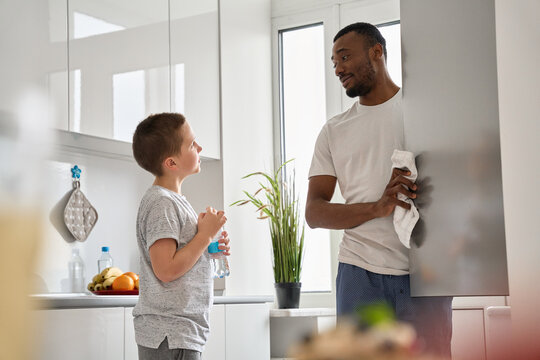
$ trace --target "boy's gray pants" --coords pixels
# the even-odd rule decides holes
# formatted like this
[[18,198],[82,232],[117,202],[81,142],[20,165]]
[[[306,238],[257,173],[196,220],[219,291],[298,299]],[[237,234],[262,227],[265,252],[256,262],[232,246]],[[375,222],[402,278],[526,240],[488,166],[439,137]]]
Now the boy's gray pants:
[[168,344],[167,338],[166,337],[157,349],[148,348],[143,346],[138,345],[138,354],[139,360],[201,360],[201,353],[197,351],[185,349],[169,349]]

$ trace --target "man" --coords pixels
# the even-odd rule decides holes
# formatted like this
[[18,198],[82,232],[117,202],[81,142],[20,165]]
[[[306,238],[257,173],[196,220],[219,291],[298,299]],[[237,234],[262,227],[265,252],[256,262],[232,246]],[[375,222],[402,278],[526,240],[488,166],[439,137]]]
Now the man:
[[[417,185],[406,178],[409,172],[392,167],[391,158],[394,149],[404,150],[403,122],[401,102],[402,92],[389,76],[386,65],[386,42],[376,27],[366,23],[354,23],[340,30],[334,38],[332,59],[336,73],[348,96],[360,98],[349,110],[330,119],[322,129],[317,140],[309,175],[309,187],[306,206],[306,221],[311,228],[345,229],[339,252],[339,267],[336,281],[337,311],[338,315],[350,313],[359,305],[382,301],[392,306],[398,319],[413,324],[427,351],[446,356],[450,356],[451,324],[451,297],[433,297],[411,298],[410,293],[408,249],[400,242],[393,226],[393,211],[397,205],[409,210],[411,205],[397,199],[399,192],[411,199],[417,199]],[[330,203],[337,181],[346,204]]]

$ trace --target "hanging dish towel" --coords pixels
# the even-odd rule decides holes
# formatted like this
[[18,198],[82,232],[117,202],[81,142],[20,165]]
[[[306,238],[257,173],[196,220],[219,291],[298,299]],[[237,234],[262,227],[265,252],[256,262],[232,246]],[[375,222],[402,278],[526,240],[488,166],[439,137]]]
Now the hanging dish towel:
[[97,212],[80,189],[80,176],[81,170],[76,164],[71,170],[72,174],[73,190],[64,211],[64,221],[67,227],[75,239],[81,242],[85,241],[92,230],[98,218]]
[[[393,221],[395,230],[401,242],[408,248],[410,248],[410,239],[412,231],[419,218],[419,213],[412,200],[399,192],[398,194],[398,199],[406,202],[411,205],[411,209],[407,210],[402,207],[398,206],[395,207]],[[418,175],[415,163],[415,158],[412,152],[398,150],[395,149],[391,158],[392,162],[392,168],[408,169],[411,174],[405,177],[414,182],[416,181]]]

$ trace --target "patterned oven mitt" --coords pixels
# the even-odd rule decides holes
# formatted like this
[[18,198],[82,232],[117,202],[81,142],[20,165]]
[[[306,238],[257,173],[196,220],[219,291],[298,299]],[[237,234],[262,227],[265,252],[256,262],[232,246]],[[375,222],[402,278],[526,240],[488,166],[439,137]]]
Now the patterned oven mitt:
[[80,189],[80,177],[81,169],[76,165],[71,169],[73,184],[73,190],[64,211],[64,221],[68,229],[75,239],[81,242],[85,241],[92,230],[98,218],[97,212]]

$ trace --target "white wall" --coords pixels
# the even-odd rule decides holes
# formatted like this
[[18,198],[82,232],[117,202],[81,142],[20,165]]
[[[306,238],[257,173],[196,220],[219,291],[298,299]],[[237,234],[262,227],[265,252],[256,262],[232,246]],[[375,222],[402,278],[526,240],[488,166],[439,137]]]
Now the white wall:
[[[139,167],[134,160],[123,160],[92,155],[84,153],[71,153],[64,150],[56,150],[46,162],[46,173],[42,175],[47,182],[47,192],[43,194],[45,211],[44,218],[45,229],[43,240],[40,245],[38,268],[36,273],[37,291],[52,292],[67,291],[67,263],[70,257],[72,247],[78,247],[86,266],[86,275],[87,283],[97,272],[97,260],[101,253],[101,246],[109,246],[115,265],[126,271],[139,271],[139,256],[136,239],[136,216],[140,200],[146,190],[152,183],[155,178]],[[98,220],[86,242],[68,243],[55,227],[51,218],[61,223],[66,197],[63,206],[54,208],[72,187],[71,169],[76,163],[81,169],[81,189],[98,213]],[[197,212],[203,211],[208,204],[223,209],[221,161],[209,160],[203,161],[201,173],[185,179],[183,191]]]
[[270,241],[267,221],[256,220],[255,210],[247,205],[241,207],[227,207],[233,202],[244,197],[242,191],[246,189],[252,192],[257,189],[257,184],[252,181],[240,179],[246,174],[257,171],[269,171],[273,169],[272,120],[271,25],[270,0],[229,0],[220,2],[221,30],[222,117],[223,165],[223,184],[224,202],[228,221],[227,228],[231,238],[231,254],[230,258],[231,274],[227,280],[226,291],[227,295],[274,294]]
[[[138,166],[134,160],[125,160],[96,156],[89,153],[72,153],[61,149],[54,152],[46,162],[43,177],[47,182],[47,192],[43,194],[45,211],[44,218],[45,229],[43,240],[40,244],[39,260],[36,273],[37,291],[49,292],[70,291],[67,287],[67,263],[70,257],[72,247],[78,247],[86,266],[86,275],[87,283],[97,272],[97,260],[101,253],[101,246],[109,246],[115,265],[126,271],[139,272],[139,255],[136,239],[136,216],[140,200],[146,190],[153,183],[154,177]],[[54,222],[63,222],[62,213],[67,197],[59,208],[54,208],[72,187],[71,169],[76,163],[81,169],[81,189],[98,213],[98,220],[88,239],[84,242],[68,243],[55,227]],[[203,211],[209,205],[223,209],[222,176],[221,161],[213,160],[204,160],[201,165],[201,173],[185,179],[182,190],[197,212]]]
[[[115,265],[126,271],[139,271],[138,252],[135,234],[135,224],[137,211],[140,199],[153,180],[150,175],[146,174],[134,161],[119,160],[83,154],[74,154],[58,150],[47,163],[47,171],[44,177],[48,182],[45,198],[45,229],[40,252],[36,279],[38,287],[35,291],[50,292],[69,291],[67,284],[67,264],[70,258],[72,247],[78,247],[86,266],[86,278],[88,283],[97,272],[97,260],[101,253],[101,246],[109,246]],[[76,163],[81,169],[81,189],[98,213],[98,220],[94,228],[85,242],[67,242],[52,224],[51,219],[61,222],[65,203],[57,208],[55,207],[68,191],[72,190],[71,169]]]
[[516,359],[536,359],[540,357],[540,310],[538,305],[540,296],[540,240],[538,226],[540,218],[540,193],[538,188],[540,176],[540,152],[538,148],[540,141],[540,110],[537,86],[540,82],[540,72],[538,68],[540,61],[540,29],[538,25],[540,10],[540,3],[536,0],[526,0],[515,2],[496,0],[496,24],[499,100],[504,207],[510,292],[510,300],[513,332],[513,336],[516,346],[514,350]]

